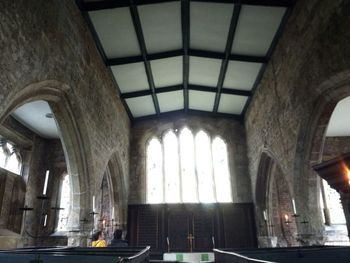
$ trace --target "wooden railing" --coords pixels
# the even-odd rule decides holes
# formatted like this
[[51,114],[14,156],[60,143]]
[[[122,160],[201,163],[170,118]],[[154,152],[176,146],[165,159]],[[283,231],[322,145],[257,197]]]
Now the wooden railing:
[[233,252],[229,252],[216,249],[214,249],[215,261],[215,263],[273,263],[275,262],[255,259],[250,258]]

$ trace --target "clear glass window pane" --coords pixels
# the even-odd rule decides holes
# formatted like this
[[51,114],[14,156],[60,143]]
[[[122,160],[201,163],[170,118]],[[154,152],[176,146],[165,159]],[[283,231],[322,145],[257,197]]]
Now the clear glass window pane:
[[8,157],[5,167],[5,169],[6,169],[11,172],[19,175],[20,173],[21,166],[19,161],[18,160],[16,156],[16,154],[12,153],[10,157]]
[[[346,221],[343,208],[340,200],[340,196],[338,192],[330,187],[328,183],[324,180],[322,179],[323,186],[324,186],[326,202],[328,206],[330,214],[330,219],[332,224],[346,224]],[[322,210],[323,208],[323,202],[321,202]]]
[[210,140],[208,135],[202,131],[199,131],[195,138],[196,159],[196,163],[198,178],[198,183],[199,201],[204,203],[215,202],[214,190],[213,188],[214,184],[212,174],[213,169],[212,168],[211,145]]
[[149,143],[147,150],[147,203],[163,203],[163,157],[161,143],[156,139],[152,139]]
[[5,168],[6,156],[4,152],[2,147],[0,147],[0,167]]
[[227,150],[225,142],[220,138],[217,137],[213,140],[212,149],[213,158],[214,174],[216,189],[217,202],[232,202],[231,184],[227,156]]
[[165,134],[164,139],[164,168],[165,174],[164,172],[165,178],[165,201],[168,203],[177,203],[181,201],[180,194],[179,166],[179,158],[178,143],[177,138],[174,132],[170,131]]
[[65,175],[62,183],[61,194],[60,203],[60,207],[63,210],[59,210],[59,216],[57,230],[60,231],[66,231],[67,229],[67,225],[70,208],[70,185],[69,174]]
[[182,189],[182,194],[183,202],[198,202],[197,185],[195,170],[194,142],[194,139],[192,133],[188,128],[184,128],[180,134],[180,151],[181,167]]

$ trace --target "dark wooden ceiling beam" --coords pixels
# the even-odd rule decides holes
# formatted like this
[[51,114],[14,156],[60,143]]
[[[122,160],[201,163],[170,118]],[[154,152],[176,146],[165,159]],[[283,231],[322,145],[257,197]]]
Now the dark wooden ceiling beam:
[[[144,60],[143,55],[127,57],[122,58],[118,58],[106,59],[106,66],[112,66],[128,64],[132,63],[143,62]],[[223,53],[208,51],[192,49],[188,49],[187,53],[189,57],[192,56],[209,58],[216,59],[221,59],[219,60],[225,59],[225,53]],[[267,63],[269,58],[265,57],[255,56],[243,55],[229,54],[228,59],[230,61],[252,62],[257,63]],[[180,56],[184,56],[185,52],[183,48],[180,50],[176,50],[158,53],[151,54],[147,54],[146,59],[149,61],[160,59],[164,59],[174,57]]]
[[[192,0],[190,1],[198,2],[221,3],[249,5],[271,6],[284,7],[289,7],[294,5],[295,0]],[[79,8],[83,11],[93,11],[107,9],[115,8],[130,7],[131,5],[130,0],[109,0],[99,1],[87,2],[76,0],[77,4],[79,1]],[[135,0],[133,4],[138,5],[154,4],[167,2],[180,1],[178,0]]]
[[181,3],[181,8],[182,28],[183,50],[183,88],[184,104],[184,108],[185,112],[188,110],[189,104],[188,86],[189,82],[189,56],[190,34],[190,4],[189,0],[182,0]]
[[147,59],[147,53],[146,46],[143,34],[140,20],[137,8],[137,6],[133,4],[130,7],[131,16],[132,16],[133,25],[134,25],[140,48],[141,52],[144,62],[145,69],[149,86],[151,92],[152,98],[157,115],[158,113],[159,115],[160,111],[158,100],[157,97],[155,93],[155,86],[152,72],[150,63]]
[[231,53],[234,37],[238,21],[241,8],[241,4],[235,4],[233,9],[233,13],[231,19],[229,31],[226,44],[225,51],[225,57],[222,62],[220,70],[219,77],[217,85],[217,92],[213,108],[213,112],[217,112],[218,110],[221,94],[221,89],[222,89],[226,74],[228,66],[229,61],[229,57]]
[[157,118],[157,119],[162,118],[167,119],[183,117],[190,116],[197,116],[212,117],[216,118],[218,117],[232,119],[243,123],[243,119],[242,115],[233,114],[221,113],[216,113],[205,111],[198,110],[188,109],[186,113],[184,110],[178,110],[169,112],[161,113],[158,115],[149,115],[147,116],[134,118],[134,123],[139,121],[150,120]]
[[[240,90],[234,89],[222,88],[221,91],[222,94],[227,94],[243,96],[249,97],[253,95],[251,91]],[[152,95],[152,91],[148,89],[149,90],[146,90],[131,92],[121,94],[121,98],[125,99],[143,96]],[[188,90],[192,90],[208,92],[216,93],[216,87],[210,87],[197,85],[193,85],[189,84],[188,86]],[[156,94],[175,91],[184,89],[182,85],[173,85],[175,86],[170,86],[158,88],[156,88],[155,92]]]
[[[108,66],[112,66],[128,64],[133,63],[143,62],[144,60],[143,55],[138,55],[140,56],[125,57],[121,58],[117,58],[107,59],[106,64]],[[160,59],[170,58],[179,56],[183,56],[184,52],[181,48],[180,50],[176,50],[163,52],[151,54],[147,54],[146,57],[148,61]]]

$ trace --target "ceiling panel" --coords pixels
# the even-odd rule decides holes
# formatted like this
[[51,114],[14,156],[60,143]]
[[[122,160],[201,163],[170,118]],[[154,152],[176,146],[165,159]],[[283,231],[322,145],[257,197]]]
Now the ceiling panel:
[[150,115],[152,115],[156,113],[154,106],[152,97],[150,96],[140,96],[142,97],[128,98],[125,100],[134,118],[139,117]]
[[260,56],[265,56],[269,48],[281,22],[283,16],[286,10],[284,7],[271,7],[261,6],[243,5],[241,9],[231,52],[235,54],[253,55]]
[[149,88],[147,77],[143,61],[138,63],[136,63],[114,66],[111,67],[113,74],[120,89],[121,93],[131,92],[150,89]]
[[211,51],[224,52],[227,40],[229,29],[231,19],[233,11],[233,4],[212,3],[204,2],[190,2],[190,47],[194,49],[198,49]]
[[218,112],[222,113],[237,114],[241,114],[248,98],[249,97],[235,95],[227,94],[221,94],[219,105]]
[[327,129],[326,136],[330,137],[333,136],[350,136],[350,120],[349,116],[350,108],[350,97],[346,97],[346,98],[339,101],[336,106],[331,116]]
[[192,57],[191,55],[190,59],[189,78],[189,83],[191,84],[207,86],[212,87],[216,87],[218,82],[219,75],[221,66],[221,60],[215,59],[206,58],[198,57]]
[[156,60],[154,60],[150,61],[151,65],[154,81],[156,88],[182,84],[183,80],[183,58],[184,57],[180,56],[179,57],[175,57]]
[[230,61],[228,65],[227,71],[225,76],[225,80],[223,85],[225,89],[226,88],[244,90],[248,90],[250,91],[253,87],[255,81],[262,66],[262,63],[245,62],[237,61]]
[[46,101],[39,100],[37,101],[29,102],[16,109],[11,115],[17,120],[25,126],[37,134],[45,138],[51,139],[54,138],[59,138],[59,132],[54,118],[49,118],[45,116],[48,114],[53,114],[49,105]]
[[167,51],[181,49],[182,47],[182,40],[181,17],[181,5],[180,1],[176,2],[173,2],[157,4],[144,5],[138,6],[138,9],[145,40],[147,50],[148,54]]
[[168,92],[160,93],[157,94],[159,104],[161,113],[162,112],[166,112],[183,109],[184,107],[184,103],[183,90],[179,90],[179,91]]
[[139,45],[132,21],[131,15],[129,9],[130,8],[117,8],[115,9],[109,9],[94,11],[89,12],[89,15],[105,52],[107,58],[115,58],[140,55]]
[[189,90],[189,108],[192,109],[197,110],[208,111],[212,112],[213,110],[214,103],[216,94],[215,92],[205,92],[201,91]]

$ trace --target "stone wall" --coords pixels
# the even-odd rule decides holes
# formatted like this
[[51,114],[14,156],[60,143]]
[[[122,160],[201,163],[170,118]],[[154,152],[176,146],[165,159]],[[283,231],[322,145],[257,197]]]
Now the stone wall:
[[[69,168],[74,170],[72,176],[80,181],[80,189],[75,189],[80,199],[80,204],[75,204],[78,209],[76,222],[80,222],[78,216],[83,217],[89,212],[92,205],[91,196],[99,189],[106,166],[112,154],[116,154],[119,160],[120,170],[125,180],[126,193],[128,189],[129,155],[129,120],[115,89],[111,74],[106,68],[98,52],[86,23],[73,0],[21,0],[17,1],[5,0],[0,3],[1,16],[0,37],[0,47],[2,51],[0,55],[0,67],[2,71],[0,75],[0,121],[5,120],[6,116],[15,108],[28,101],[38,99],[47,100],[52,108],[63,135],[65,153],[69,160],[82,160],[77,163],[70,163]],[[42,175],[43,170],[38,171]]]
[[324,133],[319,137],[318,142],[313,140],[317,129],[320,116],[328,104],[334,105],[340,99],[350,94],[348,84],[350,64],[349,34],[350,18],[348,14],[350,10],[350,2],[338,0],[336,1],[298,0],[287,24],[285,30],[269,63],[245,116],[245,124],[247,136],[249,167],[249,172],[252,184],[253,196],[258,174],[259,161],[262,152],[269,152],[281,168],[292,191],[292,197],[296,197],[296,204],[299,214],[309,214],[312,218],[311,223],[311,232],[316,235],[322,231],[323,226],[319,209],[318,192],[310,187],[317,188],[317,177],[312,171],[310,162],[311,158],[313,141],[315,146],[322,147]]
[[202,129],[208,133],[212,137],[218,135],[227,143],[228,149],[228,159],[231,177],[233,198],[234,202],[251,202],[250,182],[247,172],[246,144],[244,127],[240,122],[229,119],[192,116],[182,117],[181,116],[168,119],[141,121],[133,125],[131,137],[130,184],[130,188],[129,203],[146,203],[146,149],[148,141],[154,137],[160,138],[169,129],[180,131],[185,126],[189,128],[194,133]]
[[350,137],[326,137],[325,144],[324,146],[322,160],[325,161],[335,158],[342,154],[350,152]]

